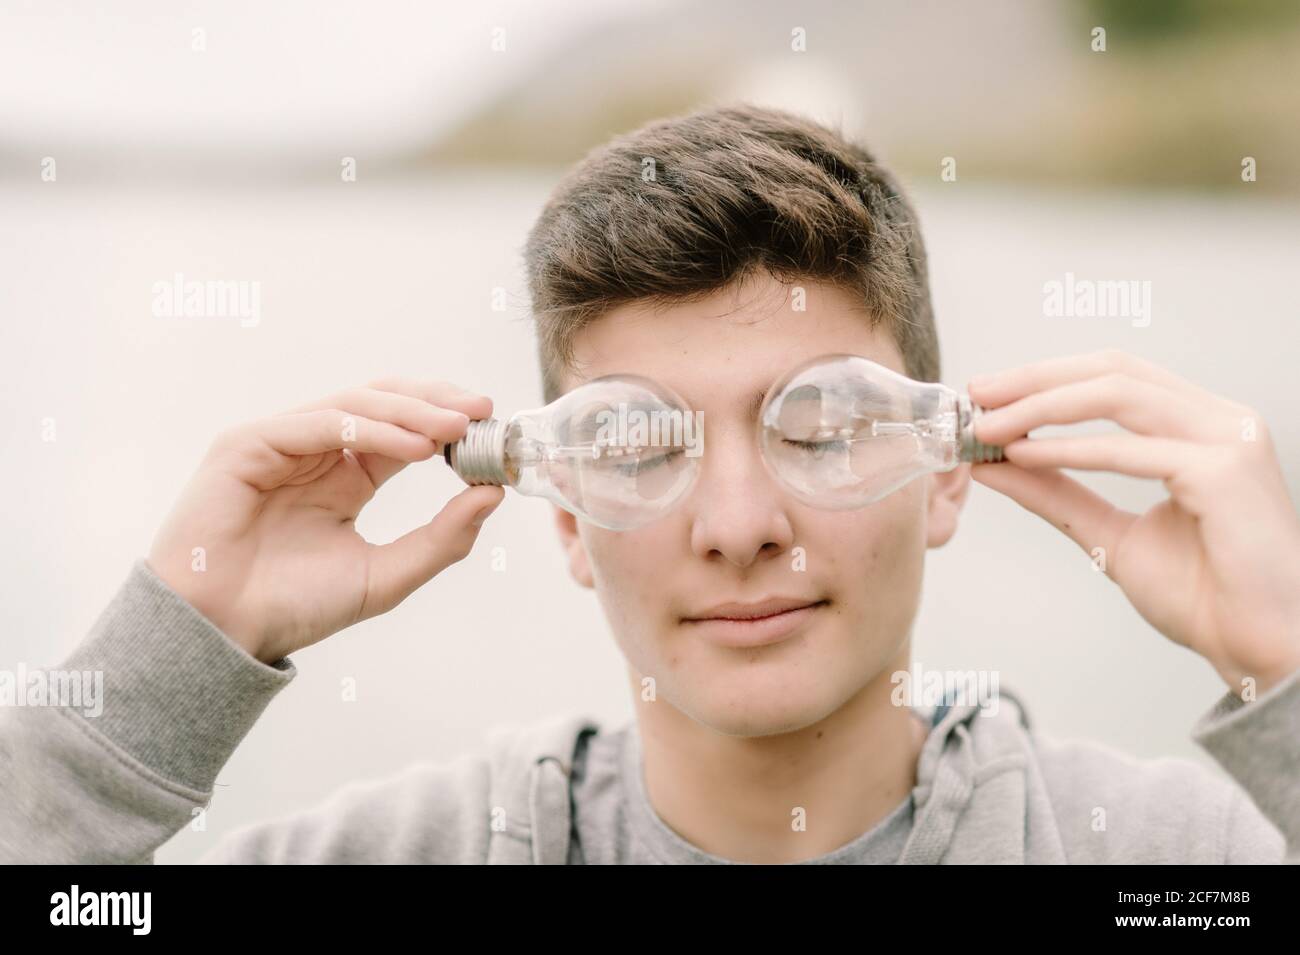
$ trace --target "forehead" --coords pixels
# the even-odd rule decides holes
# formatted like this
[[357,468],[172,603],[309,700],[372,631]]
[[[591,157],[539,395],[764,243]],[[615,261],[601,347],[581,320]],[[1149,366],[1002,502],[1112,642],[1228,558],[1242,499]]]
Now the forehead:
[[638,302],[616,307],[580,331],[574,342],[574,370],[565,376],[565,389],[606,374],[638,373],[673,388],[692,408],[735,406],[755,414],[767,387],[796,364],[819,355],[841,352],[861,355],[904,373],[902,357],[886,325],[872,327],[869,313],[845,290],[819,282],[781,283],[766,275],[724,288],[699,300],[663,305]]

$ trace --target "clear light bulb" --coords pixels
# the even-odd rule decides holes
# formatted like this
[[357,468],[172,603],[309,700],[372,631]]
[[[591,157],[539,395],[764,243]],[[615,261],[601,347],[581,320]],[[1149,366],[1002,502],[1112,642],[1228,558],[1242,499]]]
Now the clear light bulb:
[[962,462],[995,462],[1003,459],[1001,448],[976,441],[973,425],[984,409],[945,385],[916,381],[859,355],[825,355],[799,365],[772,386],[760,411],[758,425],[763,461],[774,478],[804,504],[830,510],[852,509],[876,502],[922,474],[952,470]]
[[525,495],[541,497],[590,522],[612,530],[627,530],[647,524],[671,510],[691,489],[699,473],[698,459],[704,448],[702,431],[682,400],[668,388],[639,375],[609,375],[584,383],[543,408],[517,413],[508,419],[471,420],[464,438],[445,447],[444,459],[466,483],[508,486]]

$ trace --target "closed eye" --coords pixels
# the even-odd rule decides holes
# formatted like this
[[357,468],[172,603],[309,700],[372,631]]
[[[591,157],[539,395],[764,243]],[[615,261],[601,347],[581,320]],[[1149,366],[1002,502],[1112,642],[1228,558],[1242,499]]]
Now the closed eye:
[[846,449],[848,442],[844,440],[816,441],[806,441],[787,439],[783,439],[783,444],[811,453],[824,453],[828,451]]
[[615,466],[619,473],[629,476],[637,476],[663,467],[685,452],[681,449],[673,449],[662,453],[658,453],[647,457],[633,456],[624,461],[618,462]]

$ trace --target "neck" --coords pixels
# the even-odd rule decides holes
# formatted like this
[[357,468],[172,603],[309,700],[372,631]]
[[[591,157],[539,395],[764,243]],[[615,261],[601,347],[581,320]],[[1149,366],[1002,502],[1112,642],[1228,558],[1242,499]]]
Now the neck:
[[[890,674],[908,667],[909,649],[906,645],[894,661],[839,709],[818,722],[795,731],[760,737],[738,737],[721,734],[683,714],[663,700],[646,704],[635,691],[646,789],[655,813],[675,832],[703,851],[735,862],[770,863],[798,862],[833,851],[869,830],[895,808],[915,786],[917,761],[929,731],[910,706],[892,705]],[[796,808],[802,808],[807,827],[796,826]],[[634,690],[641,681],[632,673]]]

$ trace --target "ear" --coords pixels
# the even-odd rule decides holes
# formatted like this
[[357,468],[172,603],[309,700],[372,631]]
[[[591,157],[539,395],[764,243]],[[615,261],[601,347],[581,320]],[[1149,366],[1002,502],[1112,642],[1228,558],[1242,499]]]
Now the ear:
[[927,547],[936,548],[945,545],[956,531],[959,517],[971,484],[970,463],[964,463],[949,471],[927,475],[930,483],[927,505]]
[[576,517],[568,511],[553,505],[556,526],[562,546],[568,558],[570,574],[581,587],[594,588],[594,582],[585,545],[578,531]]

